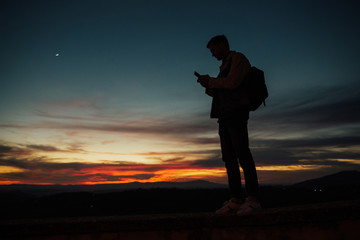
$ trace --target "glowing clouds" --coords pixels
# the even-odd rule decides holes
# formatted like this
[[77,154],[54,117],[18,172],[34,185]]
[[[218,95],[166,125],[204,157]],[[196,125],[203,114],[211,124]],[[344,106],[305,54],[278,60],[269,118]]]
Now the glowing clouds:
[[27,171],[25,170],[17,167],[11,166],[0,166],[0,174],[13,173],[17,173]]
[[271,165],[269,166],[257,166],[257,170],[260,171],[296,171],[313,170],[320,169],[326,167],[325,165]]

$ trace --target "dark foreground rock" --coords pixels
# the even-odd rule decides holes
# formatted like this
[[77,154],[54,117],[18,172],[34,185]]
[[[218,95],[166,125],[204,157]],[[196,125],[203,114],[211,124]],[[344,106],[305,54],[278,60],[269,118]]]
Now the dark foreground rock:
[[298,239],[335,240],[360,239],[360,200],[333,202],[264,209],[249,217],[225,216],[216,216],[212,213],[163,214],[122,216],[90,217],[83,217],[44,219],[11,219],[0,221],[0,239],[7,240],[14,239],[35,240],[81,240],[85,239],[108,240],[142,239],[153,240],[159,239],[174,240],[192,239],[196,240],[207,239],[250,239],[259,240]]

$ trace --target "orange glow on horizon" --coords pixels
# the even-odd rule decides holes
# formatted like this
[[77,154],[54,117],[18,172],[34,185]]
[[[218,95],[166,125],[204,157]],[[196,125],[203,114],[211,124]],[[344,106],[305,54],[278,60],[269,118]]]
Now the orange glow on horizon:
[[[31,180],[29,179],[20,180],[16,179],[12,180],[4,178],[0,179],[0,185],[21,184],[52,185],[50,184],[73,185],[118,184],[137,182],[144,183],[167,182],[181,182],[197,180],[204,180],[221,183],[227,183],[226,171],[224,167],[195,167],[188,163],[177,163],[179,164],[158,165],[160,164],[144,165],[131,165],[117,166],[112,164],[100,166],[94,166],[90,165],[79,169],[67,168],[50,170],[32,170],[30,175],[44,176],[40,178]],[[321,169],[327,167],[322,165],[293,165],[287,166],[276,165],[272,166],[256,166],[261,180],[261,172],[281,171],[283,172],[306,171]],[[17,173],[22,169],[7,167],[1,167],[3,173]],[[52,180],[63,176],[67,176],[60,180]],[[22,172],[28,172],[27,169]]]
[[321,165],[284,165],[286,166],[279,165],[275,165],[273,166],[258,166],[256,167],[258,171],[296,171],[311,170],[320,169],[325,167],[327,166]]
[[17,184],[21,184],[21,182],[19,181],[9,181],[3,180],[5,181],[0,181],[0,185],[6,185]]
[[[221,168],[209,169],[189,168],[179,165],[181,166],[174,166],[174,168],[168,168],[152,172],[140,171],[133,170],[127,171],[123,171],[119,172],[111,170],[108,174],[114,176],[122,176],[116,181],[103,181],[104,179],[97,178],[89,179],[89,181],[82,182],[81,184],[87,184],[91,185],[96,184],[116,184],[138,182],[143,183],[166,182],[179,182],[195,180],[214,179],[220,179],[225,177],[226,173],[225,169]],[[142,174],[153,174],[154,176],[144,179],[140,179],[136,178],[136,175],[140,175]]]

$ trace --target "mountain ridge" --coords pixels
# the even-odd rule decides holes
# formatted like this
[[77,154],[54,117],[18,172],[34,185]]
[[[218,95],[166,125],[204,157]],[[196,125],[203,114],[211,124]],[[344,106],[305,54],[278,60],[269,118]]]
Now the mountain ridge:
[[[47,185],[25,184],[0,185],[0,191],[32,191],[32,194],[36,195],[40,192],[54,193],[65,192],[93,192],[100,193],[116,191],[121,191],[141,189],[171,188],[184,189],[204,189],[227,188],[227,184],[216,183],[204,180],[193,180],[195,181],[179,182],[162,182],[146,183],[136,182],[116,184],[73,185]],[[288,187],[297,188],[314,188],[335,187],[353,185],[360,185],[360,172],[355,170],[348,171],[344,171],[328,175],[318,178],[311,179],[290,185]]]
[[89,192],[98,193],[115,192],[131,190],[142,189],[156,189],[160,188],[177,189],[208,189],[225,188],[228,186],[224,184],[215,183],[203,180],[193,180],[195,181],[179,182],[162,182],[146,183],[136,182],[116,184],[105,184],[83,185],[46,185],[26,184],[22,184],[0,185],[0,191],[14,191],[30,193],[33,195],[54,194],[66,192]]
[[292,187],[301,188],[324,188],[346,186],[356,185],[360,185],[360,172],[356,170],[351,170],[347,171],[343,171],[318,178],[311,179],[297,183],[292,185]]

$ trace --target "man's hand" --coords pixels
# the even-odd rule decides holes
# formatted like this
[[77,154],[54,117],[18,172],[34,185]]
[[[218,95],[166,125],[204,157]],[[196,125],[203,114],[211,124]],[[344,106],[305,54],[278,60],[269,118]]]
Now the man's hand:
[[210,77],[209,75],[201,75],[197,73],[195,75],[198,77],[197,82],[199,82],[202,86],[206,88],[208,85],[208,84]]

